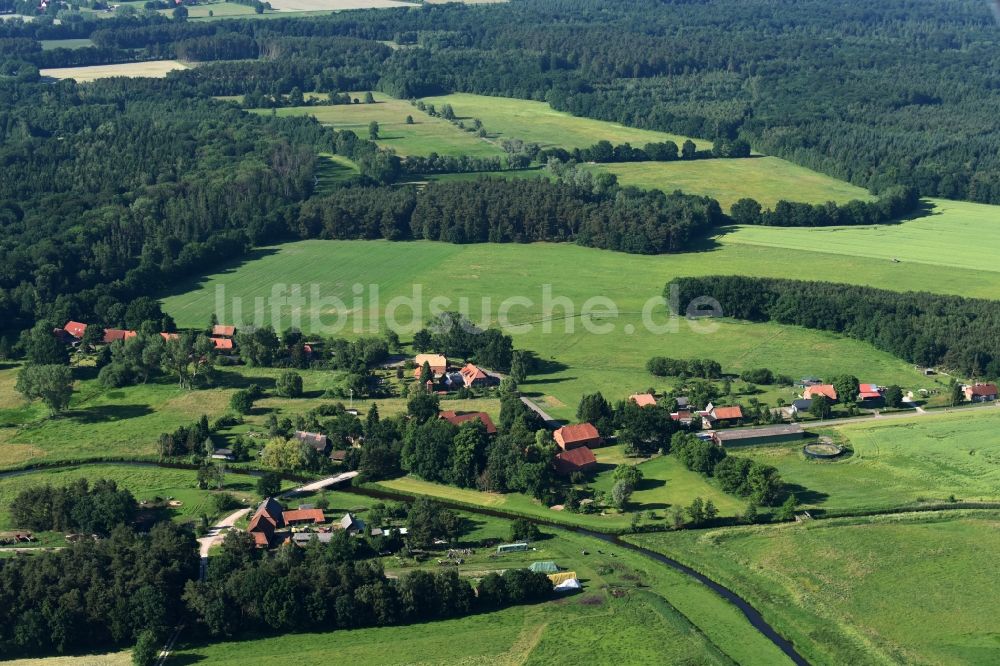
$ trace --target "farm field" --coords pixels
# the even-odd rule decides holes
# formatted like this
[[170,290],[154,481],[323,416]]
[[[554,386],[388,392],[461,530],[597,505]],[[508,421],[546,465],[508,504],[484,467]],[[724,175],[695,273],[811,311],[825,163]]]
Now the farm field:
[[[8,510],[10,502],[23,488],[47,484],[59,487],[70,485],[78,479],[85,478],[92,482],[99,479],[110,479],[116,481],[119,487],[129,489],[138,501],[151,500],[155,497],[175,499],[182,502],[181,506],[170,510],[173,520],[193,521],[203,513],[212,518],[217,514],[211,501],[213,491],[198,490],[195,471],[189,470],[109,464],[97,464],[63,468],[34,472],[0,478],[0,531],[20,527],[12,523]],[[238,498],[251,503],[259,501],[255,488],[255,478],[247,475],[227,474],[223,491],[234,494]]]
[[733,450],[734,455],[749,456],[777,467],[786,481],[802,489],[795,492],[804,507],[835,511],[893,508],[922,502],[945,502],[950,495],[961,501],[1000,501],[1000,470],[996,464],[1000,457],[1000,409],[981,409],[943,413],[934,413],[881,423],[875,420],[836,427],[831,434],[847,441],[853,449],[854,454],[837,461],[816,461],[805,458],[801,451],[801,444],[763,446]]
[[1000,546],[1000,512],[954,512],[935,514],[901,514],[864,519],[835,519],[777,526],[698,531],[627,537],[632,541],[684,561],[745,596],[813,664],[945,664],[996,663],[1000,650],[994,637],[1000,632],[1000,621],[992,609],[1000,584],[993,567],[983,565]]
[[89,39],[83,38],[81,39],[66,39],[44,40],[38,40],[43,50],[49,50],[59,48],[65,48],[70,49],[83,48],[93,46],[93,42]]
[[274,0],[269,4],[278,12],[306,12],[329,11],[339,11],[361,9],[371,9],[409,7],[420,6],[413,3],[403,2],[396,0]]
[[[704,587],[641,556],[590,538],[558,530],[543,530],[552,534],[534,544],[538,551],[488,560],[482,571],[524,565],[536,560],[553,560],[566,569],[576,571],[584,585],[583,593],[562,600],[436,623],[278,637],[182,647],[176,656],[180,664],[192,659],[221,664],[245,663],[247,653],[273,664],[321,663],[335,649],[339,658],[362,664],[440,664],[463,663],[539,664],[578,663],[578,655],[585,652],[597,663],[730,663],[729,658],[744,664],[784,664],[781,653],[752,629],[740,613]],[[505,539],[508,521],[476,517],[481,535]],[[399,571],[392,566],[388,557],[387,570]]]
[[[430,116],[411,105],[408,101],[395,99],[380,93],[373,93],[376,104],[365,104],[289,107],[277,109],[276,113],[280,116],[312,115],[320,122],[341,130],[350,129],[363,138],[368,138],[369,123],[374,120],[380,124],[380,137],[377,143],[381,146],[394,149],[400,156],[415,155],[428,155],[433,152],[444,155],[483,157],[500,156],[504,153],[498,146],[477,136],[471,132],[463,131],[444,119]],[[365,92],[353,92],[351,97],[363,99]],[[271,109],[253,110],[261,114],[271,114]],[[405,121],[407,116],[413,116],[414,124],[408,125]]]
[[[763,366],[796,377],[850,372],[886,384],[896,383],[909,388],[943,389],[943,378],[925,378],[906,363],[863,344],[827,333],[777,325],[722,321],[714,334],[697,333],[686,321],[677,321],[676,330],[661,334],[645,329],[641,312],[648,303],[655,324],[666,323],[666,308],[659,299],[666,282],[676,276],[726,273],[795,278],[829,272],[847,281],[899,289],[923,289],[967,294],[973,289],[986,296],[1000,285],[1000,276],[944,267],[910,266],[830,255],[753,246],[724,245],[706,252],[658,256],[625,255],[566,244],[498,245],[453,245],[425,242],[305,241],[259,250],[252,261],[233,265],[209,277],[179,285],[174,295],[164,298],[164,308],[182,326],[199,326],[208,319],[220,294],[226,311],[218,313],[220,320],[252,322],[254,297],[268,298],[274,284],[300,284],[304,295],[315,289],[325,301],[306,304],[297,323],[304,330],[351,336],[368,328],[372,314],[379,323],[381,310],[396,296],[413,296],[416,284],[424,308],[434,296],[449,297],[453,308],[465,309],[474,321],[488,324],[495,319],[504,298],[529,297],[532,305],[509,310],[510,324],[530,324],[530,330],[510,329],[517,346],[535,351],[548,365],[544,373],[530,377],[524,388],[532,394],[551,397],[542,406],[558,418],[571,418],[582,393],[600,390],[611,400],[621,399],[637,390],[668,385],[644,371],[647,358],[658,354],[717,359],[728,372]],[[580,317],[584,302],[598,294],[616,303],[619,317]],[[403,307],[395,311],[396,322],[405,329],[414,323],[411,309]],[[575,317],[567,318],[556,297],[567,297],[573,304]],[[584,326],[612,325],[609,334],[590,333]],[[292,325],[291,310],[279,310],[281,327]],[[372,307],[368,285],[377,285],[379,303]],[[259,324],[272,321],[271,307],[263,307]],[[353,285],[360,285],[365,297],[354,303]],[[491,316],[482,319],[483,299],[488,297]],[[463,266],[462,280],[456,280],[454,266]],[[234,297],[240,298],[240,313],[234,312]],[[544,285],[550,285],[550,298],[543,298]],[[338,308],[331,304],[335,296],[345,304]],[[415,318],[419,327],[426,315]]]
[[[463,120],[479,118],[490,135],[503,139],[520,139],[527,142],[535,142],[543,147],[586,148],[603,139],[616,144],[628,142],[637,147],[652,142],[674,141],[680,146],[688,137],[666,133],[629,127],[615,123],[576,116],[552,109],[549,103],[509,98],[457,93],[451,95],[424,98],[425,102],[434,104],[438,109],[444,104],[451,104],[457,117]],[[692,139],[700,149],[710,149],[713,144],[709,141]]]
[[[780,200],[819,204],[831,201],[842,203],[856,199],[867,200],[873,198],[867,190],[775,157],[752,157],[743,159],[714,159],[668,162],[647,162],[616,164],[603,164],[592,168],[617,175],[620,184],[635,186],[645,189],[659,189],[669,193],[679,189],[686,193],[708,196],[717,199],[725,212],[738,200],[745,197],[753,198],[766,208],[772,208]],[[815,243],[801,249],[820,247],[824,245]]]
[[162,60],[143,62],[77,67],[46,69],[39,70],[41,75],[58,79],[74,79],[78,82],[88,82],[104,78],[117,77],[164,78],[171,70],[186,69],[186,65],[174,60]]
[[[792,228],[760,227],[738,227],[723,237],[724,243],[776,247],[795,250],[822,248],[824,252],[877,260],[898,259],[903,265],[920,264],[995,272],[1000,270],[1000,206],[928,198],[929,214],[900,224],[856,227]],[[989,297],[996,298],[995,289]]]

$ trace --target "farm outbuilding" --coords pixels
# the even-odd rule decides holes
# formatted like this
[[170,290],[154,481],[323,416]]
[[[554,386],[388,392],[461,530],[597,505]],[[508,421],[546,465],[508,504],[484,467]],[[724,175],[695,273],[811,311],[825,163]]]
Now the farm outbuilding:
[[720,446],[745,446],[780,443],[799,440],[804,437],[805,433],[800,425],[796,423],[759,428],[750,428],[718,431],[713,434],[713,441]]
[[529,550],[529,544],[524,542],[518,542],[520,543],[502,544],[498,546],[497,545],[496,554],[502,554],[514,552],[521,552]]
[[569,580],[573,580],[577,579],[576,573],[572,571],[548,574],[548,577],[555,587]]

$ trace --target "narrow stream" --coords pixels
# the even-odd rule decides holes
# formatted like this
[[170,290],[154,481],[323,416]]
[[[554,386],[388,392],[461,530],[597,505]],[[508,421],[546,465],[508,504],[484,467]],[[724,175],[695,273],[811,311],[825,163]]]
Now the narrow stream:
[[[538,525],[569,530],[640,554],[689,577],[706,586],[740,610],[753,627],[780,649],[797,666],[809,666],[809,662],[797,652],[791,642],[781,636],[761,615],[759,611],[733,591],[693,569],[663,554],[623,541],[620,537],[542,519],[508,513],[481,507],[475,507],[442,499],[433,498],[439,503],[460,511],[504,519],[519,518]],[[142,467],[156,467],[194,469],[193,465],[167,465],[154,462],[117,462],[69,463],[57,466],[0,472],[0,479],[48,471],[65,467],[80,467],[88,465],[124,465]],[[358,487],[340,487],[338,491],[387,500],[406,502],[412,501],[414,497],[406,494]],[[231,471],[227,473],[257,475],[261,473],[249,470]]]

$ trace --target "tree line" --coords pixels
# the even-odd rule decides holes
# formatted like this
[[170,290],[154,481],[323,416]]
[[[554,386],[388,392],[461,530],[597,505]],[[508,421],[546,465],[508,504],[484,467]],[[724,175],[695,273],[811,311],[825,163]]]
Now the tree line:
[[679,288],[680,304],[690,303],[696,297],[708,296],[718,301],[725,316],[759,322],[770,321],[835,332],[865,342],[907,361],[925,367],[941,366],[972,377],[1000,378],[1000,302],[921,292],[898,292],[875,288],[835,283],[732,276],[708,276],[676,279],[672,284]]
[[48,484],[27,487],[18,493],[10,503],[10,514],[12,522],[19,527],[39,531],[82,532],[88,534],[108,535],[117,525],[128,525],[134,520],[137,507],[135,497],[126,489],[119,489],[115,481],[100,479],[91,484],[85,479],[80,479],[62,488]]
[[898,186],[887,189],[876,201],[853,200],[845,204],[829,202],[820,205],[779,200],[772,210],[766,210],[753,198],[742,198],[733,205],[730,216],[735,224],[789,227],[843,226],[854,225],[874,225],[897,221],[903,216],[918,210],[920,201],[917,191],[914,187]]

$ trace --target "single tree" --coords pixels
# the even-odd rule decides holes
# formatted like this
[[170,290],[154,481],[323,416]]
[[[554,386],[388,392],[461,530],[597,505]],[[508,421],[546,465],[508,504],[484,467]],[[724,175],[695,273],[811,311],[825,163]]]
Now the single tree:
[[373,120],[369,124],[369,138],[372,140],[378,140],[379,136],[380,127],[378,122]]
[[303,392],[303,383],[302,376],[298,373],[289,371],[283,373],[278,377],[275,387],[276,393],[280,396],[288,398],[297,398],[302,396]]
[[901,388],[897,385],[892,385],[887,387],[884,393],[884,397],[886,406],[892,408],[900,408],[903,404],[903,393]]
[[146,630],[140,634],[132,651],[132,663],[136,666],[153,666],[159,653],[159,642],[154,633],[150,630]]
[[14,389],[22,394],[28,400],[40,399],[49,409],[52,414],[56,414],[64,410],[69,405],[73,391],[73,382],[72,373],[69,367],[62,365],[27,365],[19,371]]
[[365,93],[364,102],[366,104],[374,104],[375,100],[372,92],[370,91],[369,91]]
[[789,521],[794,519],[797,506],[797,501],[794,494],[790,494],[778,509],[775,514],[775,519],[779,521]]
[[811,403],[809,407],[809,412],[811,415],[824,420],[830,416],[832,409],[829,399],[824,395],[814,395],[811,399]]
[[413,115],[407,115],[405,121],[406,125],[412,125],[414,124],[414,120],[412,116]]
[[697,150],[696,146],[692,140],[688,139],[682,145],[681,153],[682,159],[692,159],[696,156]]
[[257,493],[263,498],[274,497],[280,494],[281,488],[281,476],[275,473],[269,472],[261,476],[258,480],[256,486]]

